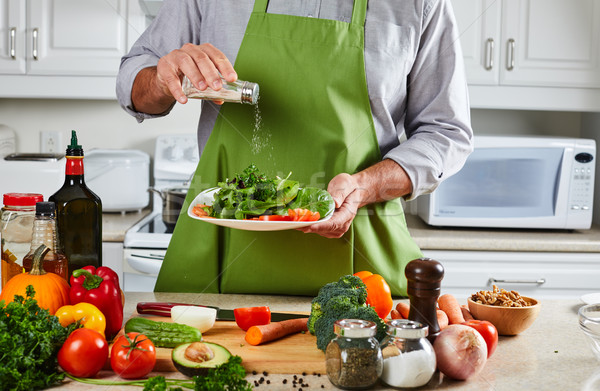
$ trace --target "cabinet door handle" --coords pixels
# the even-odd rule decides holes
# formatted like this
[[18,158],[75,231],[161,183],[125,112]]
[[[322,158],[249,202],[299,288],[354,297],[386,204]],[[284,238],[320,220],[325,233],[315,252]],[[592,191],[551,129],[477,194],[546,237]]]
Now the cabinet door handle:
[[529,284],[542,285],[546,283],[546,279],[545,278],[541,278],[536,280],[519,280],[517,279],[513,280],[501,279],[491,278],[488,280],[488,284],[491,285],[496,283],[517,284]]
[[511,38],[511,39],[508,40],[507,45],[508,54],[507,55],[507,70],[512,71],[514,68],[515,62],[514,58],[515,52],[514,54],[515,48],[515,40]]
[[38,28],[34,28],[32,34],[32,55],[34,60],[38,60],[38,36],[39,32]]
[[11,59],[16,59],[16,27],[12,27],[11,29],[10,27],[10,46],[9,51]]
[[493,68],[494,62],[493,56],[494,46],[494,42],[493,38],[488,38],[486,42],[485,53],[485,69],[489,71]]

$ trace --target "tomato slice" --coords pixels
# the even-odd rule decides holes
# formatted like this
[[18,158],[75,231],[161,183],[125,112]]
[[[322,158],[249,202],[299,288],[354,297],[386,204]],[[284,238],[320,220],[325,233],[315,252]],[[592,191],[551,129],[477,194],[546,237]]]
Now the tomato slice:
[[292,217],[288,215],[263,215],[258,217],[258,220],[263,221],[293,221]]
[[260,307],[246,307],[238,308],[234,309],[234,315],[236,323],[240,328],[246,331],[252,326],[269,324],[271,320],[271,312],[269,306],[262,306]]

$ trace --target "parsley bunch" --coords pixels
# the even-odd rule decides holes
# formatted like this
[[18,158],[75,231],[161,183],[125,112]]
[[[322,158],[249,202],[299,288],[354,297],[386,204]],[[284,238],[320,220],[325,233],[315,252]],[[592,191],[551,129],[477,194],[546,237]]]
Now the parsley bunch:
[[0,305],[0,389],[23,390],[43,389],[59,384],[64,377],[64,373],[59,372],[58,368],[57,353],[72,329],[62,327],[57,317],[50,314],[48,310],[40,308],[34,297],[36,292],[30,284],[26,289],[26,299],[19,295],[15,295],[14,301],[6,305],[1,300]]

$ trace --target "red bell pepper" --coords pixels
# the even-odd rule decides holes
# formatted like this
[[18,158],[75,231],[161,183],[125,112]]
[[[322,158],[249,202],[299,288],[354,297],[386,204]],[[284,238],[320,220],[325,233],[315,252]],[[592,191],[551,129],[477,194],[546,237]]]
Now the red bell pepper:
[[87,266],[73,271],[70,281],[70,299],[72,305],[82,302],[86,302],[95,305],[104,315],[106,319],[106,337],[108,341],[118,334],[123,325],[123,304],[121,300],[121,293],[117,274],[113,270],[108,267],[102,267]]

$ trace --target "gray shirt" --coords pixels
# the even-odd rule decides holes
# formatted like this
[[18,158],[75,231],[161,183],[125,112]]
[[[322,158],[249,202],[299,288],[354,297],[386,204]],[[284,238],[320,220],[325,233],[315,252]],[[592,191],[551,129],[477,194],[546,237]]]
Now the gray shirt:
[[[467,88],[458,30],[449,0],[371,0],[368,5],[365,26],[365,67],[370,102],[381,155],[385,158],[394,160],[404,168],[412,181],[413,191],[409,198],[433,191],[442,180],[454,174],[461,168],[472,149],[472,135]],[[235,66],[235,60],[254,4],[254,0],[165,0],[157,17],[136,42],[129,53],[123,57],[117,81],[117,96],[122,107],[140,121],[158,116],[134,111],[131,99],[133,81],[140,70],[157,64],[159,58],[187,43],[210,43],[223,52]],[[337,20],[351,22],[353,0],[270,0],[267,12]],[[205,100],[202,107],[198,128],[199,147],[202,151],[215,123],[219,106]]]

